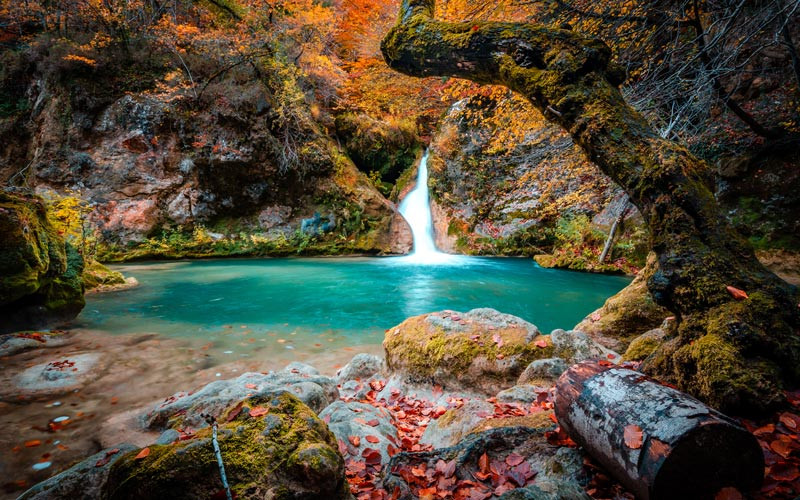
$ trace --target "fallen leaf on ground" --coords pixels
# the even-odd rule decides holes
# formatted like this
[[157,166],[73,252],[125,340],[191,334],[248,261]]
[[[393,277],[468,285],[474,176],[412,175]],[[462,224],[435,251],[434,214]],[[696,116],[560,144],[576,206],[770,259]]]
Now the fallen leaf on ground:
[[642,447],[643,435],[643,430],[637,425],[633,424],[625,427],[624,432],[624,441],[627,447],[634,449],[638,449]]
[[150,452],[150,448],[149,447],[145,447],[133,458],[138,459],[143,459],[149,456]]

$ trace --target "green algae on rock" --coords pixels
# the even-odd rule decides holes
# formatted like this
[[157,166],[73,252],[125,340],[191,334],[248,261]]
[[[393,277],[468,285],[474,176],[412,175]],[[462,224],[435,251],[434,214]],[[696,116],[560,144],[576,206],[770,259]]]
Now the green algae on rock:
[[390,371],[400,374],[415,382],[432,382],[448,388],[462,388],[492,395],[514,384],[525,368],[534,360],[552,357],[553,347],[548,337],[542,335],[535,326],[517,317],[501,313],[493,309],[483,308],[463,313],[445,311],[412,317],[386,332],[384,343],[387,365]]
[[[336,440],[323,421],[318,418],[311,409],[288,392],[271,396],[250,398],[230,407],[219,420],[219,444],[230,488],[237,499],[350,499],[349,489],[344,474],[344,460],[338,450]],[[151,445],[148,457],[137,459],[139,450],[132,451],[117,461],[112,468],[102,498],[127,499],[164,498],[183,499],[210,498],[223,489],[213,448],[210,427],[198,431],[191,439],[178,441],[168,445]]]
[[5,192],[0,192],[0,232],[3,236],[0,246],[0,318],[0,332],[44,327],[51,322],[73,319],[85,305],[81,275],[84,264],[81,254],[55,230],[48,220],[45,204],[39,197],[31,194]]

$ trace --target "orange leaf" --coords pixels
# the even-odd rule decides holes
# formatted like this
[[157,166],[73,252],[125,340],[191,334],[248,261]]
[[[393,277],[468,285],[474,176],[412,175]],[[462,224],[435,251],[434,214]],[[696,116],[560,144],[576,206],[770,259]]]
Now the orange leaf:
[[722,489],[715,495],[714,500],[743,500],[743,496],[741,494],[736,488],[731,487],[727,487]]
[[246,385],[245,383],[245,388],[250,389],[257,389],[257,385],[251,383],[247,383]]
[[726,288],[733,298],[737,300],[744,300],[748,298],[748,294],[744,291],[740,289],[736,288],[732,286],[727,286]]
[[150,452],[150,448],[148,447],[144,447],[134,458],[138,460],[143,459],[149,456]]
[[478,463],[480,472],[484,474],[488,474],[490,473],[489,464],[489,459],[487,453],[484,452],[479,459]]
[[41,441],[39,440],[29,440],[31,441],[27,441],[24,443],[25,447],[35,447],[41,445]]
[[264,407],[255,407],[250,409],[249,415],[252,417],[259,417],[265,415],[269,412],[269,409]]
[[632,424],[625,427],[624,432],[624,441],[627,446],[632,449],[638,449],[642,447],[643,435],[643,431],[638,425]]
[[535,345],[540,348],[546,348],[548,345],[547,341],[543,339],[535,342]]
[[348,436],[348,439],[352,445],[357,447],[360,446],[360,440],[359,436]]
[[373,435],[367,435],[366,437],[365,435],[366,442],[367,441],[374,444],[379,442],[379,438]]

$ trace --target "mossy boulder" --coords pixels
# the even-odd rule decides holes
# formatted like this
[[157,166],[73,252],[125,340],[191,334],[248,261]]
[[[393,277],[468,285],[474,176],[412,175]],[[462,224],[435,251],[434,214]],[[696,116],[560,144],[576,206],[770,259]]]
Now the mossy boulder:
[[549,337],[541,335],[537,327],[520,318],[501,313],[493,309],[485,308],[462,313],[451,311],[445,311],[416,316],[387,331],[383,345],[386,353],[386,361],[389,371],[402,376],[410,382],[436,383],[447,389],[463,389],[492,395],[513,385],[526,367],[534,360],[552,357],[553,347]]
[[0,192],[0,291],[0,332],[28,329],[42,328],[53,322],[73,319],[85,305],[81,275],[83,270],[83,258],[75,248],[64,240],[48,221],[46,208],[42,199],[31,194]]
[[125,279],[120,272],[112,270],[103,264],[93,259],[87,261],[83,271],[82,277],[86,291],[101,287],[110,287],[118,285],[122,285],[126,283]]
[[585,332],[598,342],[608,348],[618,352],[624,352],[633,339],[642,334],[659,326],[671,313],[666,309],[656,304],[647,288],[647,281],[655,273],[657,266],[655,254],[651,253],[648,257],[647,264],[630,284],[615,295],[609,298],[602,307],[589,315],[577,325],[574,329]]
[[640,361],[645,359],[658,349],[664,342],[668,332],[661,328],[657,328],[643,334],[633,340],[628,347],[622,358],[627,361]]
[[[288,392],[271,396],[250,398],[229,408],[219,421],[218,440],[228,482],[235,499],[340,499],[351,498],[344,474],[344,460],[338,450],[336,440],[323,421],[318,418],[311,409]],[[160,498],[185,499],[225,497],[212,442],[212,429],[208,427],[197,432],[191,439],[178,441],[168,445],[151,445],[147,457],[137,459],[139,449],[129,453],[117,461],[112,468],[102,498],[127,499],[153,499]]]

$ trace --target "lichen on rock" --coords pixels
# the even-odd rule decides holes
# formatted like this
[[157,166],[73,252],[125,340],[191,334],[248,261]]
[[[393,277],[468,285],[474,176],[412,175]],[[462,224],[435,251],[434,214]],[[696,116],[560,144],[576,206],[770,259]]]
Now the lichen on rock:
[[514,384],[521,373],[533,360],[552,357],[553,347],[548,337],[542,336],[537,327],[520,318],[486,308],[462,313],[451,311],[445,311],[416,316],[387,331],[383,344],[386,352],[386,360],[389,371],[399,374],[414,382],[431,382],[439,384],[446,388],[460,388],[482,392],[490,396]]
[[[276,395],[252,397],[227,408],[219,420],[219,444],[228,482],[235,497],[241,499],[349,499],[349,489],[344,474],[344,460],[338,450],[334,436],[312,410],[291,394],[284,392]],[[127,499],[158,498],[192,499],[212,497],[223,489],[213,447],[210,427],[197,432],[192,439],[179,441],[166,445],[152,445],[147,457],[136,459],[139,449],[128,453],[113,465],[102,498]]]

